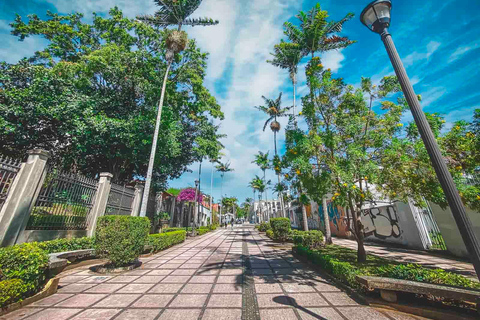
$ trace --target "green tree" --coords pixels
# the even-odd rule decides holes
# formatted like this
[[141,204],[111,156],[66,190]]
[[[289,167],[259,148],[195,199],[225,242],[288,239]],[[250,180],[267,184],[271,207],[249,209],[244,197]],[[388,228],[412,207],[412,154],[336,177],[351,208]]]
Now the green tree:
[[[43,20],[32,14],[26,22],[18,15],[12,25],[12,33],[21,40],[31,36],[41,36],[48,40],[48,45],[29,59],[15,64],[0,63],[0,136],[0,148],[4,154],[20,156],[33,147],[41,147],[49,150],[58,166],[92,177],[103,171],[112,172],[116,181],[128,182],[136,176],[142,176],[146,170],[145,158],[149,157],[151,146],[150,132],[154,131],[156,110],[152,107],[159,99],[158,87],[162,85],[162,74],[168,64],[164,57],[167,49],[164,39],[166,31],[160,31],[134,20],[125,18],[120,10],[112,8],[108,17],[93,16],[92,24],[82,22],[82,14],[62,15],[47,13],[47,19]],[[171,67],[170,80],[172,84],[167,87],[167,104],[161,124],[161,130],[167,134],[159,136],[154,175],[156,184],[163,188],[167,179],[179,177],[198,156],[194,146],[199,139],[215,141],[217,133],[209,118],[224,118],[220,108],[203,84],[207,55],[201,52],[192,39],[187,49],[175,57]]]
[[[331,71],[323,69],[316,56],[308,64],[306,74],[311,93],[303,99],[303,110],[308,129],[307,135],[296,129],[288,133],[287,143],[288,149],[294,151],[286,153],[295,155],[299,178],[313,200],[320,204],[327,191],[333,193],[332,202],[347,208],[347,226],[358,243],[358,262],[366,262],[366,254],[363,243],[363,226],[361,222],[361,211],[366,201],[372,201],[372,182],[377,191],[387,194],[388,190],[384,189],[378,178],[383,170],[380,164],[389,146],[397,140],[402,126],[400,119],[404,106],[385,100],[381,102],[382,114],[376,114],[364,98],[368,92],[345,84],[342,79],[333,79]],[[392,90],[389,86],[391,78],[382,80],[381,89]],[[364,90],[368,86],[361,86]]]
[[167,63],[167,67],[165,71],[158,108],[156,123],[146,178],[145,189],[139,216],[146,216],[147,205],[155,158],[157,143],[160,127],[163,105],[168,78],[168,74],[174,60],[175,55],[179,53],[185,49],[188,43],[188,33],[180,31],[183,25],[198,26],[208,26],[218,24],[218,20],[214,20],[210,18],[189,18],[202,2],[202,0],[153,0],[160,9],[153,15],[145,15],[139,16],[136,18],[151,26],[165,28],[172,25],[177,26],[177,30],[167,30],[165,42],[167,48],[165,56]]
[[284,23],[285,34],[291,42],[300,45],[302,51],[304,55],[310,55],[313,59],[315,52],[324,52],[332,50],[345,48],[355,42],[345,37],[338,36],[337,33],[341,32],[345,22],[353,18],[354,13],[348,13],[344,18],[339,21],[327,21],[328,16],[328,12],[321,9],[320,5],[318,2],[311,10],[306,13],[301,10],[296,17],[300,23],[299,27],[288,21]]

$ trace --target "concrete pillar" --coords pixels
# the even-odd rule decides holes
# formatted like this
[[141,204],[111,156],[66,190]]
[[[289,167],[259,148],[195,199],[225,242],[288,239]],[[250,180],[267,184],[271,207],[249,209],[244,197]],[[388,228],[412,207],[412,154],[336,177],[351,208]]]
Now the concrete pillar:
[[0,246],[14,245],[20,234],[25,228],[29,218],[31,210],[35,202],[46,174],[46,168],[47,162],[50,156],[48,152],[40,149],[35,149],[28,152],[28,158],[26,162],[22,163],[21,167],[14,180],[5,202],[0,212]]
[[89,216],[87,231],[87,236],[93,236],[95,232],[96,227],[98,218],[104,215],[106,210],[107,205],[110,191],[111,187],[111,180],[114,176],[110,173],[102,172],[104,173],[100,173],[100,177],[95,197],[95,201]]
[[132,205],[132,209],[131,216],[139,216],[143,196],[144,192],[144,185],[142,184],[136,184],[135,187],[135,194],[134,199]]

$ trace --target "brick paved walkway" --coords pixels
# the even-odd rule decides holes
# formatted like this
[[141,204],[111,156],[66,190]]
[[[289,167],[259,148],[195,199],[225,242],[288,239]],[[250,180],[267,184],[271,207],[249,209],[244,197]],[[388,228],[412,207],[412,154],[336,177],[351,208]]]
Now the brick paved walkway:
[[[414,263],[430,267],[439,268],[464,275],[473,280],[478,281],[473,265],[470,263],[461,261],[446,257],[430,254],[426,251],[404,249],[400,248],[394,248],[379,244],[370,244],[366,243],[365,247],[368,253],[383,257],[387,259],[408,263]],[[357,250],[357,244],[355,240],[344,239],[340,238],[333,238],[334,244],[346,247]]]
[[129,319],[194,320],[249,320],[254,319],[277,320],[303,319],[356,320],[411,320],[419,318],[387,311],[379,311],[359,304],[339,289],[306,267],[292,256],[289,247],[274,243],[254,230],[252,225],[229,230],[223,229],[186,242],[142,260],[143,264],[141,268],[115,276],[101,276],[93,274],[86,266],[62,273],[58,293],[0,318],[5,319],[51,320],[80,319],[124,320]]

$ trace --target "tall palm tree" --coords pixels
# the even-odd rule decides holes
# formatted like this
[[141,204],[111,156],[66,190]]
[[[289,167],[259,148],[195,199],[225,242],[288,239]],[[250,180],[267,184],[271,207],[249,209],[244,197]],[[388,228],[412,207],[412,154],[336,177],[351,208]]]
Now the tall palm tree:
[[344,23],[353,18],[354,14],[349,12],[343,19],[336,21],[327,21],[328,16],[328,12],[321,9],[320,4],[317,3],[311,10],[306,13],[301,11],[296,16],[300,21],[300,25],[297,26],[288,21],[284,23],[284,33],[291,42],[299,45],[304,56],[309,55],[313,58],[315,53],[344,48],[355,42],[345,37],[341,37],[335,34],[342,31]]
[[[287,115],[287,111],[291,108],[281,108],[281,101],[282,93],[280,93],[277,99],[273,100],[262,96],[265,102],[265,106],[259,106],[255,108],[266,113],[269,117],[265,123],[263,130],[265,131],[267,125],[270,123],[270,127],[274,134],[274,143],[275,157],[278,157],[277,148],[277,142],[276,138],[277,133],[280,129],[280,124],[277,120],[277,117],[283,117]],[[281,182],[279,170],[276,170],[277,174],[278,182],[279,184]],[[285,216],[285,212],[282,201],[282,215]]]
[[210,18],[188,18],[201,4],[202,0],[153,0],[160,9],[153,15],[142,15],[137,17],[138,20],[158,28],[165,28],[173,25],[177,26],[177,30],[173,30],[169,32],[166,41],[167,49],[166,54],[167,66],[163,81],[160,100],[158,106],[157,116],[150,157],[147,172],[144,193],[141,206],[140,216],[146,216],[146,212],[153,171],[156,150],[162,111],[168,75],[173,61],[174,55],[184,50],[188,41],[187,33],[181,31],[182,25],[199,26],[208,26],[218,24],[218,20],[214,20]]
[[[263,172],[263,179],[266,180],[266,170],[270,168],[269,159],[269,152],[265,153],[259,151],[259,153],[255,155],[255,160],[251,162],[254,163],[258,166],[260,167],[260,168]],[[265,194],[265,201],[269,202],[268,201],[268,197],[266,192]],[[268,210],[268,205],[267,207],[267,212]]]
[[[261,178],[256,175],[253,181],[254,184],[256,189],[258,190],[259,203],[260,211],[260,216],[262,221],[266,221],[265,217],[263,213],[263,210],[261,202],[262,200],[262,196],[263,192],[265,192],[267,186],[266,185],[265,180]],[[267,209],[268,211],[268,206]]]
[[264,125],[263,130],[264,132],[270,122],[270,127],[274,134],[274,139],[275,155],[277,155],[277,151],[276,134],[281,128],[280,124],[277,120],[277,118],[287,116],[287,112],[291,107],[281,108],[281,101],[282,93],[280,93],[277,99],[273,100],[274,99],[269,99],[263,96],[262,97],[265,102],[265,106],[256,106],[255,108],[265,113],[269,116]]
[[[252,188],[253,192],[253,201],[255,201],[255,197],[257,189],[257,186],[255,178],[253,179],[251,180],[253,181],[250,181],[248,186],[251,188]],[[255,218],[255,222],[257,222],[256,216]]]
[[225,173],[234,171],[234,169],[232,168],[230,168],[230,162],[221,163],[219,160],[218,165],[215,166],[217,170],[217,171],[221,172],[221,203],[223,203],[223,181]]
[[280,40],[282,41],[274,46],[274,52],[270,54],[273,56],[273,60],[267,60],[267,62],[282,69],[287,69],[289,73],[289,76],[292,82],[293,90],[293,119],[296,126],[296,88],[297,80],[298,66],[303,56],[302,50],[300,45],[296,43],[290,43]]

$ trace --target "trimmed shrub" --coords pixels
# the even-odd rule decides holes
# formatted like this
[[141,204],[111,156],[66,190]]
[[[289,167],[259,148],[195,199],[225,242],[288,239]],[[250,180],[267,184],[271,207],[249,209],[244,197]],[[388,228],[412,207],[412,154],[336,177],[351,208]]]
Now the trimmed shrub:
[[149,235],[147,241],[147,245],[151,246],[151,252],[155,252],[163,250],[170,247],[174,245],[185,241],[186,235],[186,230],[177,230],[179,231],[174,231],[166,233],[162,233]]
[[288,238],[289,233],[291,229],[291,226],[289,218],[273,218],[271,219],[270,220],[270,225],[273,231],[275,239],[279,240],[283,242],[287,240]]
[[125,266],[137,260],[139,256],[143,251],[149,233],[150,225],[150,220],[146,217],[138,217],[113,215],[103,216],[98,219],[95,237],[95,248],[98,256],[109,259],[113,266]]
[[162,229],[162,233],[172,232],[175,231],[179,231],[183,230],[184,232],[186,229],[187,228],[176,227],[172,227],[170,228],[166,228]]
[[262,232],[266,232],[267,230],[271,228],[269,223],[265,222],[262,222],[259,226],[258,230]]
[[45,282],[46,278],[46,270],[48,266],[48,256],[46,252],[39,248],[36,243],[26,243],[3,248],[0,248],[0,307],[19,301],[24,298],[39,291]]
[[275,237],[274,233],[272,229],[268,229],[266,232],[266,236],[270,238],[271,239],[275,239]]
[[[342,248],[336,256],[328,254],[324,254],[321,250],[312,250],[305,246],[298,245],[296,248],[298,254],[305,256],[314,263],[317,264],[323,269],[334,276],[342,282],[353,288],[359,289],[363,286],[355,280],[357,275],[366,275],[408,280],[444,285],[480,289],[480,283],[471,280],[461,275],[450,272],[440,269],[430,269],[419,265],[411,264],[397,264],[394,262],[377,257],[367,256],[367,263],[364,264],[345,261],[339,261],[345,259],[347,254],[351,253],[353,257],[357,256],[355,250]],[[335,246],[327,246],[326,248],[332,247],[336,251]]]
[[213,224],[209,225],[210,230],[212,230],[212,231],[217,229],[218,228],[218,224],[214,223],[216,224]]
[[21,279],[28,288],[28,292],[35,292],[45,281],[45,272],[48,266],[48,256],[46,252],[40,249],[36,243],[25,243],[23,244],[0,248],[0,280]]
[[298,245],[307,247],[310,249],[317,249],[323,246],[323,240],[324,240],[322,232],[317,230],[313,230],[309,231],[296,231],[293,236],[293,241],[295,245]]
[[52,240],[50,241],[38,242],[38,247],[50,254],[51,253],[79,250],[86,249],[94,249],[94,243],[95,239],[92,237],[82,237],[80,238],[74,238],[68,239],[64,238]]
[[0,307],[3,308],[10,304],[17,302],[22,300],[22,299],[26,294],[29,290],[27,285],[23,281],[19,279],[11,279],[9,280],[0,281]]

